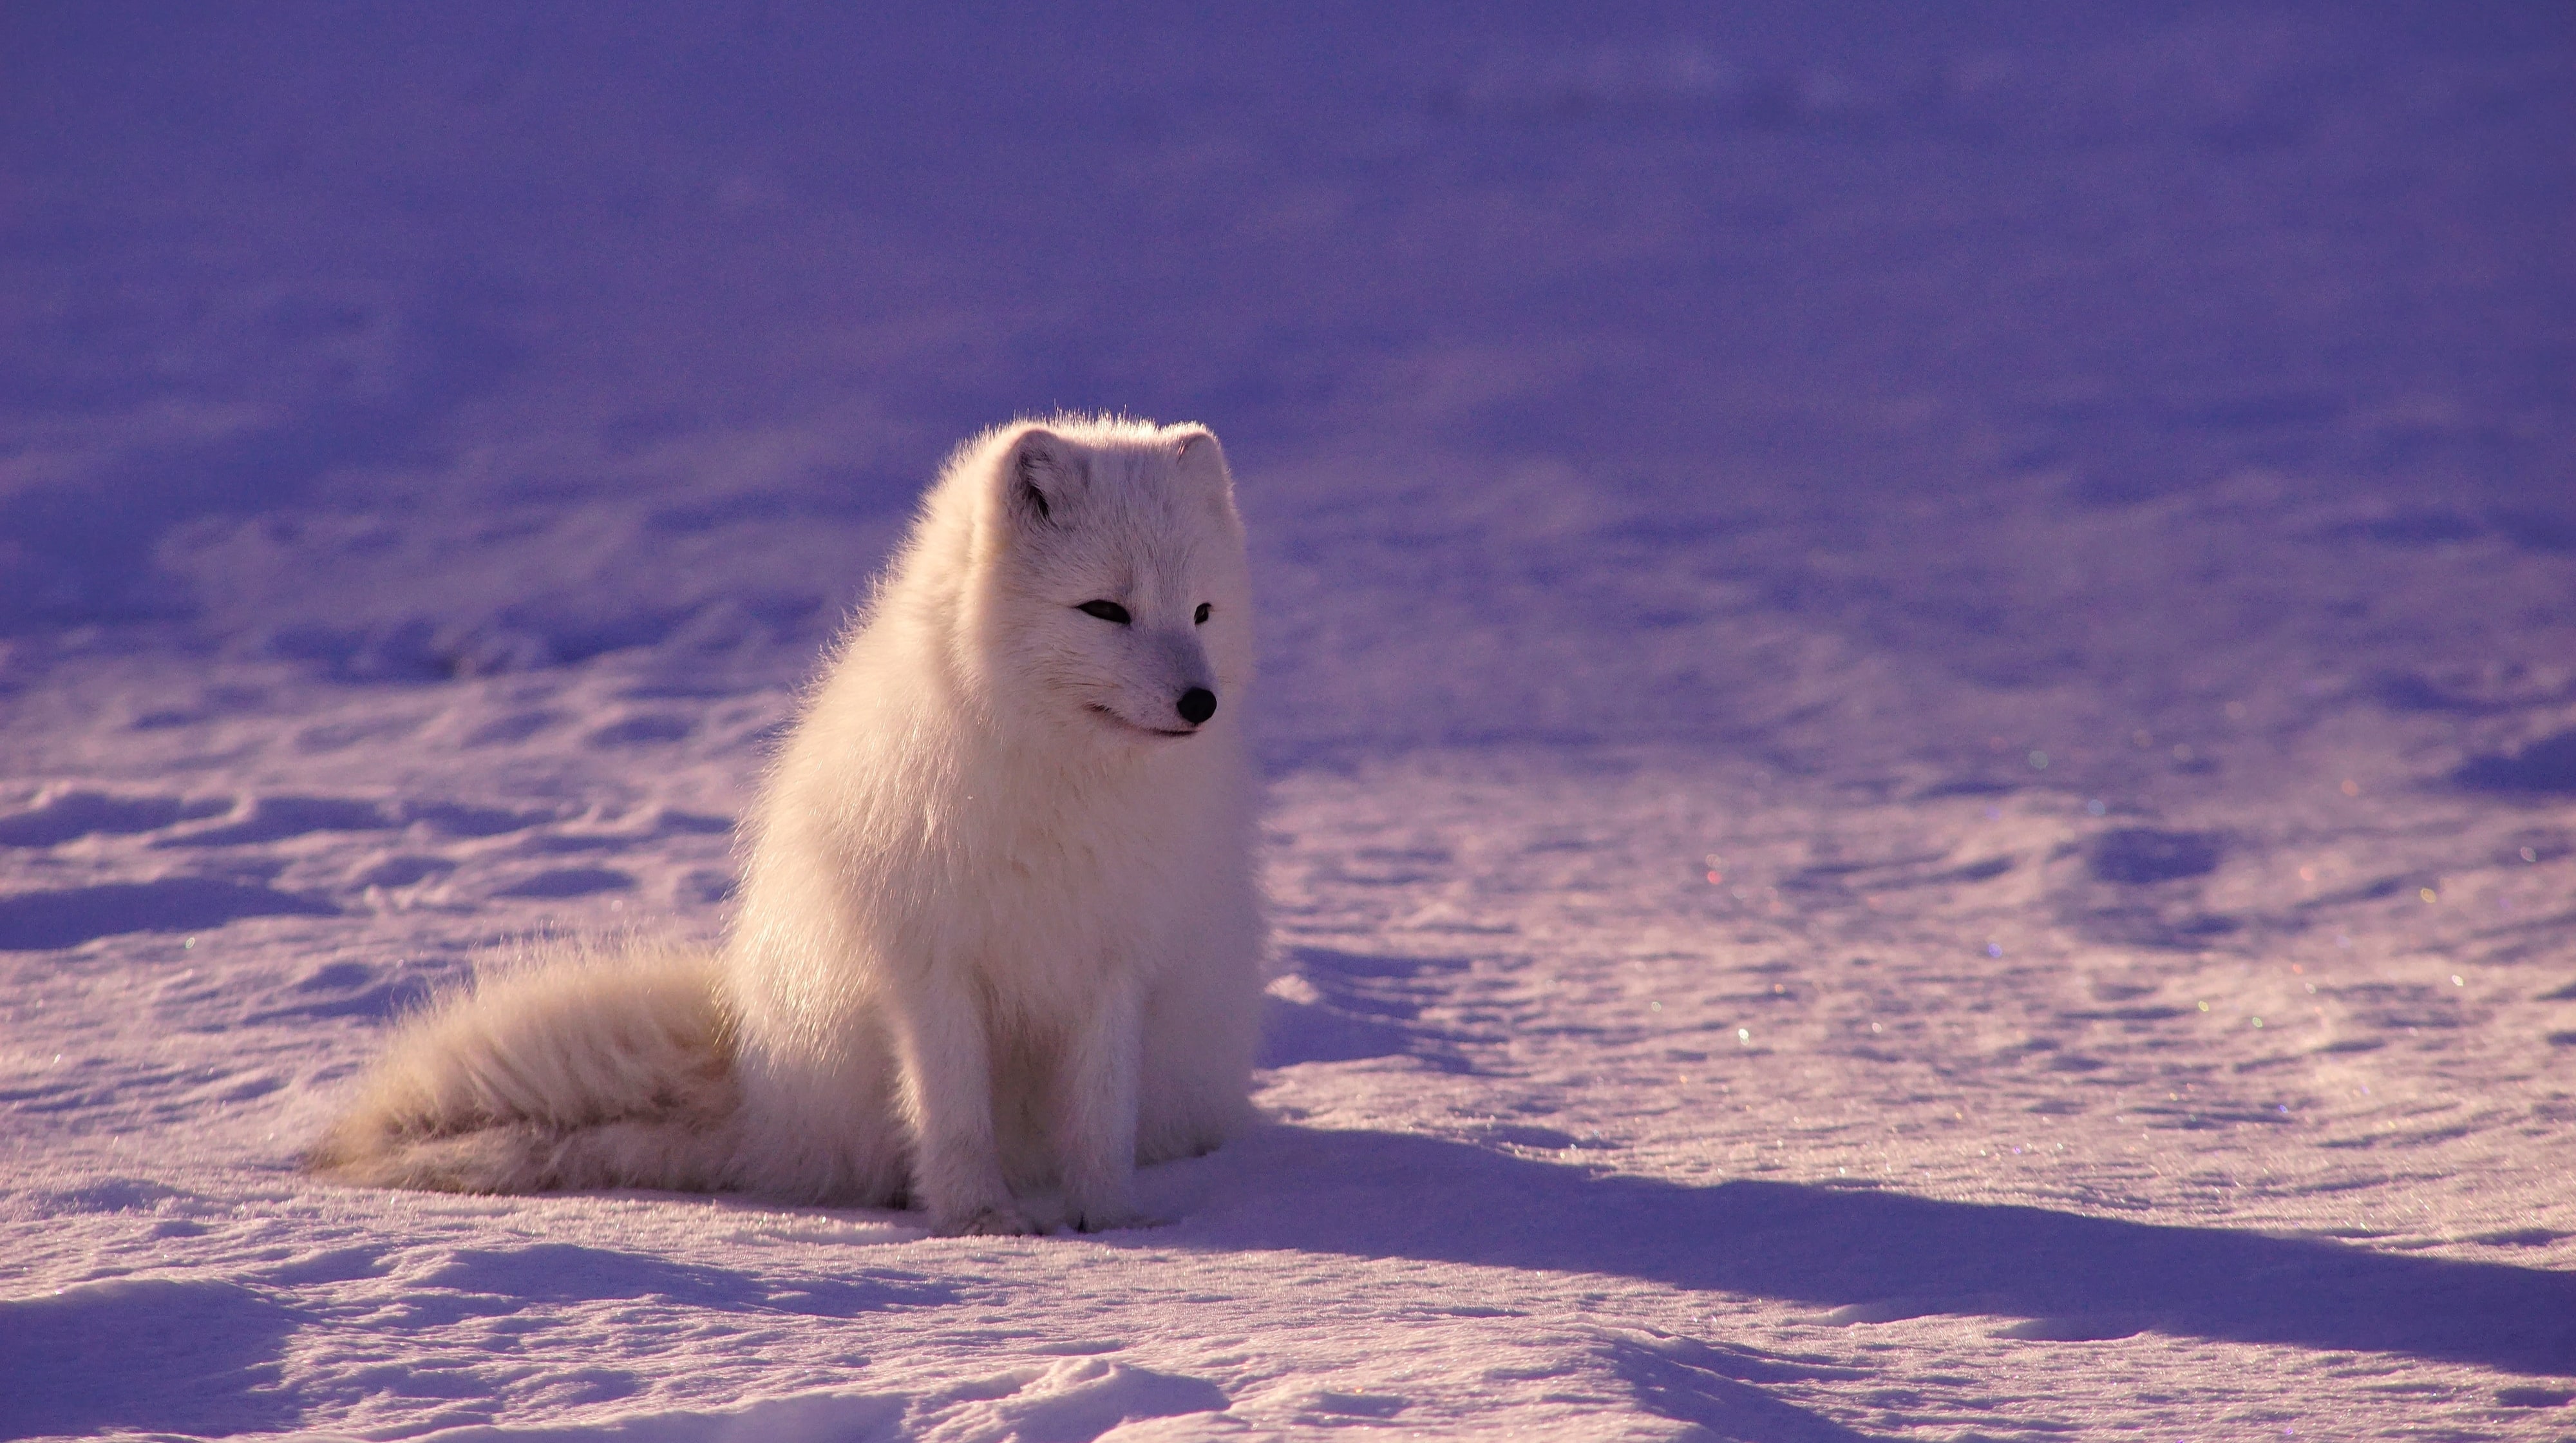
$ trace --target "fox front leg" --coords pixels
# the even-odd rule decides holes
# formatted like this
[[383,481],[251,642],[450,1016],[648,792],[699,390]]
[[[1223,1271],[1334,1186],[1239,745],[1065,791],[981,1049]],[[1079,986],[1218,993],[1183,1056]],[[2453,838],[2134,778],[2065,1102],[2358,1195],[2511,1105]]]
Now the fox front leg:
[[964,989],[925,978],[900,1004],[894,1029],[900,1054],[903,1107],[913,1138],[913,1196],[928,1210],[933,1228],[942,1235],[1025,1235],[1039,1231],[1011,1196],[1001,1167],[995,1133],[987,1029],[979,1009]]
[[1141,988],[1108,987],[1092,1011],[1071,1030],[1059,1066],[1053,1109],[1055,1151],[1072,1227],[1087,1232],[1155,1224],[1137,1209],[1133,1197],[1143,1045]]

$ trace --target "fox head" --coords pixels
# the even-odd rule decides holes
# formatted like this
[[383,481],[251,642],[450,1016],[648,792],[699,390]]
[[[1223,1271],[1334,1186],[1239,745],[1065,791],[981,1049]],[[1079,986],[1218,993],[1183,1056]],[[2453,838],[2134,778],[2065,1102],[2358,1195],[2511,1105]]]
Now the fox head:
[[1248,572],[1242,528],[1222,447],[1204,427],[1061,417],[1003,428],[982,449],[973,559],[975,638],[990,704],[1054,723],[1111,747],[1173,747],[1236,721],[1253,666]]

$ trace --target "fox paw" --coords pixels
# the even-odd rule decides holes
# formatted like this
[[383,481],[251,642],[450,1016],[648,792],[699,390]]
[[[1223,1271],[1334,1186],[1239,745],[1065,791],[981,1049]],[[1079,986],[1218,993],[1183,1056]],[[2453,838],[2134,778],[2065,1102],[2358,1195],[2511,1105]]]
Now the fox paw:
[[978,1208],[958,1218],[944,1219],[935,1224],[936,1232],[944,1236],[1025,1236],[1041,1232],[1016,1206],[1002,1204]]
[[1073,1230],[1083,1233],[1168,1226],[1171,1220],[1147,1215],[1133,1207],[1120,1205],[1076,1209],[1070,1221]]

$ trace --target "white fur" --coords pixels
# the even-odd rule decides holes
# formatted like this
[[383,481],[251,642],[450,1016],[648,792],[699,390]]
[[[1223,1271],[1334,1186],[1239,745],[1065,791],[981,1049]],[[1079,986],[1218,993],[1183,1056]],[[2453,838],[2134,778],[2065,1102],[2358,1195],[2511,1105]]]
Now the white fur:
[[[991,430],[960,447],[926,497],[911,537],[804,707],[754,811],[741,912],[718,959],[644,950],[494,980],[406,1025],[356,1108],[314,1150],[317,1170],[379,1184],[489,1191],[614,1185],[741,1189],[788,1199],[876,1205],[911,1199],[945,1232],[1025,1232],[1054,1217],[1086,1229],[1134,1224],[1133,1165],[1211,1149],[1246,1117],[1264,937],[1252,872],[1253,793],[1241,720],[1253,663],[1244,543],[1220,446],[1203,428],[1059,416]],[[1216,713],[1194,728],[1175,706],[1194,687],[1215,693]],[[1099,599],[1126,609],[1126,625],[1076,609]]]

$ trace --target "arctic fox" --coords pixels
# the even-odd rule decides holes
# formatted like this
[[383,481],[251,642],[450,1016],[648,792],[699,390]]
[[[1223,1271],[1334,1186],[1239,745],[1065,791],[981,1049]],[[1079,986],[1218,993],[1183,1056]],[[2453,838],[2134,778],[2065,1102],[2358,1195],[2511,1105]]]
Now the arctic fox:
[[403,1026],[355,1104],[308,1157],[317,1173],[377,1185],[483,1192],[629,1186],[749,1192],[798,1201],[925,1208],[942,1233],[1008,1234],[1135,1225],[1134,1166],[1212,1149],[1247,1117],[1266,937],[1252,869],[1254,794],[1242,718],[1253,667],[1244,537],[1220,443],[1205,428],[1062,415],[993,429],[960,446],[924,499],[911,535],[802,706],[750,817],[741,907],[721,950],[625,948],[496,976]]

